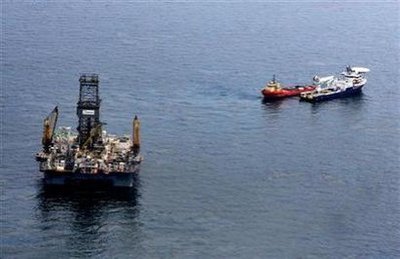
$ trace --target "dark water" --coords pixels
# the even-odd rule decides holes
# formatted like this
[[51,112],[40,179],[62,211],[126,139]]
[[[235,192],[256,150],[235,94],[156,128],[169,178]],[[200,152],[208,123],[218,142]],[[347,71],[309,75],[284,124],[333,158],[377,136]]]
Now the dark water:
[[[283,2],[279,3],[137,3],[82,1],[7,1],[2,3],[1,126],[1,257],[29,258],[40,257],[57,257],[222,258],[394,258],[400,256],[400,173],[399,10],[398,3]],[[145,158],[138,187],[130,192],[44,189],[33,155],[40,147],[42,120],[55,105],[60,105],[60,125],[76,125],[75,107],[78,96],[79,72],[98,72],[101,78],[102,120],[108,123],[107,131],[119,134],[129,134],[132,116],[137,113],[142,120],[143,150]],[[370,67],[369,81],[362,96],[313,105],[299,102],[296,98],[263,105],[259,90],[274,72],[283,83],[308,83],[315,74],[326,75],[339,72],[348,64]]]

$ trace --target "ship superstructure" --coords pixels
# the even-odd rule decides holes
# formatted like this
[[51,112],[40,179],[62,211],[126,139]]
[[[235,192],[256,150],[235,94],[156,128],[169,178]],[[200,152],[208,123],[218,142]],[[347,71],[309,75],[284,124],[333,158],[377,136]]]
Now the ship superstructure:
[[61,127],[57,130],[55,130],[59,112],[57,107],[45,118],[42,141],[43,147],[42,151],[36,154],[36,158],[39,163],[40,171],[44,173],[44,183],[52,185],[85,184],[90,183],[111,185],[117,187],[132,187],[136,179],[143,158],[140,154],[140,122],[137,116],[133,119],[132,132],[132,137],[126,136],[117,136],[108,134],[103,128],[103,124],[100,120],[99,80],[97,74],[82,74],[79,80],[80,84],[79,99],[77,105],[77,109],[78,123],[77,132],[72,131],[70,127]]

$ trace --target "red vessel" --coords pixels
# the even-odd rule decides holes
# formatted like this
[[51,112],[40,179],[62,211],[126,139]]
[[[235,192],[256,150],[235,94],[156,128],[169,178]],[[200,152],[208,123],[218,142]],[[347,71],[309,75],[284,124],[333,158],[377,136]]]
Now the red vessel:
[[261,91],[265,99],[279,99],[287,97],[295,96],[299,96],[300,94],[301,93],[311,91],[315,89],[315,86],[311,85],[302,86],[298,85],[293,87],[281,87],[281,83],[277,82],[274,74],[272,81],[269,82]]

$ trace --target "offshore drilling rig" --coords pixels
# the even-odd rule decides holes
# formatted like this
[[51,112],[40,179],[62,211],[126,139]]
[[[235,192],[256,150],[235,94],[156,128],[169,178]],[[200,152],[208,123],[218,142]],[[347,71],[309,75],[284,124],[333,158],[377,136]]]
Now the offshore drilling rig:
[[77,132],[73,132],[70,127],[61,127],[56,130],[56,125],[59,113],[58,107],[55,107],[51,113],[44,119],[42,143],[43,147],[42,151],[36,154],[36,159],[39,163],[39,170],[44,173],[44,183],[50,185],[82,185],[89,184],[108,185],[118,187],[133,187],[136,180],[143,158],[140,153],[140,122],[137,116],[133,119],[132,126],[132,137],[126,136],[120,137],[108,134],[103,128],[104,124],[100,120],[99,78],[97,74],[82,74],[79,79],[80,84],[79,99],[77,106],[78,125]]

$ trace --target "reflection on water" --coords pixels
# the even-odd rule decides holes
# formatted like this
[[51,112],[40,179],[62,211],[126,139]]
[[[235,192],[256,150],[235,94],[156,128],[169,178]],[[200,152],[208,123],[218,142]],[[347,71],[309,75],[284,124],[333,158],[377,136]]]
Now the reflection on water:
[[[40,184],[37,197],[38,205],[38,214],[43,230],[53,229],[54,232],[62,232],[59,242],[65,246],[65,253],[71,256],[85,256],[93,254],[97,254],[105,251],[112,241],[112,234],[114,230],[120,232],[121,225],[125,226],[129,232],[133,237],[138,230],[138,222],[137,218],[139,213],[138,198],[138,185],[133,188],[122,189],[110,188],[82,188],[58,186],[54,187],[47,186]],[[69,248],[73,248],[74,254],[70,254]]]
[[348,109],[355,110],[359,110],[363,105],[365,101],[365,97],[363,93],[363,92],[360,93],[354,96],[350,96],[348,97],[335,99],[327,101],[312,103],[311,105],[312,113],[315,114],[319,112],[319,110],[325,108],[323,107],[338,106],[344,106]]
[[55,186],[47,186],[43,184],[40,184],[38,194],[39,206],[41,210],[49,212],[54,208],[59,207],[68,208],[69,210],[79,212],[83,206],[85,211],[92,210],[94,211],[101,210],[103,206],[123,204],[129,207],[136,207],[137,203],[138,191],[139,184],[138,184],[132,188],[109,188],[81,187]]
[[278,109],[282,104],[284,100],[285,99],[272,99],[262,98],[262,105],[263,103],[266,107],[274,109]]
[[276,115],[281,111],[283,103],[286,100],[284,99],[267,99],[263,97],[262,100],[262,104],[264,108],[268,113],[270,115]]
[[292,104],[291,102],[293,98],[270,99],[267,99],[263,97],[261,102],[263,110],[265,110],[267,118],[270,120],[276,121],[279,119],[280,115],[285,108],[285,106],[290,105],[288,102]]

